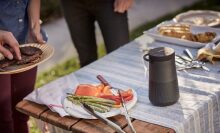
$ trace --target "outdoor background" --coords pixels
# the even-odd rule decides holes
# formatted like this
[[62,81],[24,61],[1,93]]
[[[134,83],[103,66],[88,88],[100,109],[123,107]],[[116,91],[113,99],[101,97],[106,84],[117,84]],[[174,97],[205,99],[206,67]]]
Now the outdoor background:
[[[49,82],[62,76],[75,71],[79,68],[79,64],[76,51],[70,37],[69,31],[64,18],[63,18],[61,6],[59,0],[41,0],[41,19],[43,22],[42,27],[47,33],[49,38],[48,43],[55,48],[55,52],[53,57],[49,60],[43,64],[39,66],[38,72],[38,76],[36,84],[36,89],[45,84]],[[134,3],[132,7],[128,12],[128,16],[130,33],[130,37],[131,41],[137,37],[143,34],[143,31],[147,30],[166,20],[170,20],[178,14],[190,10],[211,10],[220,11],[220,0],[134,0]],[[98,48],[99,48],[98,53],[100,58],[105,55],[105,49],[104,44],[101,33],[97,24],[96,25],[96,33]],[[37,127],[35,121],[31,118],[29,125],[31,133],[41,133]]]

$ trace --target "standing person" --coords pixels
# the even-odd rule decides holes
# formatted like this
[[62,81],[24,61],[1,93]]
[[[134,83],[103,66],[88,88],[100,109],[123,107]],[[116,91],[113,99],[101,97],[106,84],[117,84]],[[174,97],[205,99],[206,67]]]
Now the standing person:
[[[1,0],[0,3],[0,53],[4,55],[6,58],[11,59],[15,58],[19,60],[21,59],[19,48],[19,44],[25,43],[27,39],[28,31],[31,35],[34,41],[40,43],[44,43],[42,36],[40,33],[40,25],[39,21],[40,9],[40,0]],[[28,122],[28,116],[18,112],[15,108],[16,104],[24,98],[28,94],[34,89],[37,68],[36,67],[28,71],[16,74],[9,75],[9,74],[4,75],[0,75],[0,132],[5,133],[28,133],[27,120]],[[14,57],[12,53],[5,48],[4,48],[3,44],[6,44],[14,50],[16,56]]]
[[70,30],[71,36],[78,53],[81,67],[82,67],[92,62],[97,59],[97,48],[95,36],[95,31],[94,22],[97,21],[100,27],[104,40],[106,47],[107,53],[111,52],[129,41],[129,33],[128,26],[127,11],[131,6],[134,0],[61,0],[66,21]]

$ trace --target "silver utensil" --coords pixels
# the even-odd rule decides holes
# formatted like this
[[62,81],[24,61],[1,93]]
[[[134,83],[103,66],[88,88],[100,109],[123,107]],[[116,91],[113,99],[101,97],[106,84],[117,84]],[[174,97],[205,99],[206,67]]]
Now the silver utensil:
[[104,123],[109,126],[117,132],[120,133],[125,133],[125,131],[123,131],[121,127],[111,121],[99,114],[94,111],[91,107],[84,103],[82,103],[83,108],[90,114],[94,116],[98,119],[100,120]]
[[199,61],[195,59],[194,58],[192,54],[189,49],[185,49],[183,52],[184,54],[188,56],[191,60],[191,65],[192,65],[197,68],[202,68],[204,70],[209,71],[211,70],[207,67],[206,67],[204,62]]
[[[201,68],[201,66],[199,65],[193,65],[189,66],[185,65],[187,66],[180,66],[176,69],[179,71],[189,69],[197,68]],[[209,69],[206,69],[206,67],[202,69],[206,70],[205,69],[207,70],[205,71],[209,71]]]
[[132,133],[136,133],[136,132],[132,124],[128,111],[124,100],[121,94],[120,90],[118,90],[118,93],[121,100],[122,106],[125,112],[125,117],[128,123],[129,128],[131,129]]
[[193,68],[193,66],[191,64],[191,60],[189,60],[189,58],[184,57],[186,56],[175,55],[175,61],[177,68],[177,70],[181,71],[179,70],[181,70]]
[[187,57],[178,55],[175,55],[175,59],[177,60],[181,60],[182,63],[191,63],[192,60]]
[[197,68],[201,68],[207,71],[209,71],[209,69],[205,66],[203,66],[205,65],[201,63],[196,61],[189,61],[187,58],[187,61],[184,57],[183,59],[184,56],[182,56],[176,55],[175,61],[177,68],[178,72],[179,71],[187,69]]
[[132,133],[136,133],[136,132],[133,126],[129,115],[128,112],[125,102],[121,94],[122,89],[114,87],[113,87],[109,84],[107,80],[105,80],[103,76],[99,75],[97,75],[97,79],[98,79],[105,85],[107,85],[111,87],[112,89],[112,91],[113,95],[117,95],[118,94],[121,100],[122,106],[124,109],[125,113],[125,117],[128,123],[129,128],[131,129]]
[[190,49],[186,49],[182,52],[186,53],[184,54],[187,55],[193,62],[194,58],[192,54],[189,50]]
[[216,38],[214,44],[212,48],[214,51],[220,51],[220,36],[219,36],[217,37]]
[[220,36],[217,36],[217,37],[213,39],[213,42],[216,46],[220,41]]

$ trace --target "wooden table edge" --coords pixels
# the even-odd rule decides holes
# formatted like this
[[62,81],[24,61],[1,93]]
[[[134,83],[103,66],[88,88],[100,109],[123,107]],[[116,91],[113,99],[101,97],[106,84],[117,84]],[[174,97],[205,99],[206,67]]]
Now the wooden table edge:
[[[77,131],[81,132],[80,127],[77,127],[76,129],[77,124],[87,121],[89,120],[74,118],[75,120],[71,123],[67,123],[69,124],[65,126],[65,124],[61,123],[61,121],[70,119],[71,116],[63,117],[60,116],[56,113],[51,111],[47,106],[32,102],[27,100],[23,100],[16,105],[16,109],[21,112],[25,114],[49,123],[51,124],[67,130],[72,131]],[[162,130],[167,132],[165,133],[175,133],[175,131],[173,129],[159,125],[143,121],[135,119],[132,119],[132,123],[135,125],[139,125],[139,123],[143,125],[143,122],[145,126],[152,125],[149,127],[153,128],[160,127],[161,129]],[[127,123],[121,122],[118,123],[121,124],[121,128],[125,131],[128,131],[129,133],[129,128]],[[34,109],[39,108],[39,113],[35,114],[37,111],[38,110],[28,109],[26,108],[33,107]],[[116,121],[118,116],[110,118],[111,120]],[[56,123],[55,120],[56,120],[60,121]],[[47,118],[52,118],[54,119],[49,119]],[[137,131],[139,131],[138,128]],[[112,129],[111,132],[113,132]],[[121,117],[120,115],[119,117]],[[49,115],[51,116],[48,116]]]
[[49,110],[47,106],[43,105],[30,101],[26,100],[23,100],[19,102],[16,106],[16,110],[18,110],[20,112],[33,117],[39,119],[41,114],[48,110]]

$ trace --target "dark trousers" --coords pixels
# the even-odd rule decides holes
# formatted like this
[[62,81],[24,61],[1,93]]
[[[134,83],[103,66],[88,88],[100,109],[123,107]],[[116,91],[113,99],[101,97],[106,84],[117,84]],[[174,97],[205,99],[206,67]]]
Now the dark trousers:
[[97,59],[97,49],[95,35],[95,31],[94,22],[97,21],[100,27],[104,40],[107,52],[108,53],[116,49],[124,44],[128,43],[129,39],[128,23],[127,16],[127,12],[122,14],[114,12],[114,0],[61,0],[65,17],[71,34],[71,37],[77,50],[79,56],[80,62],[81,67],[86,65],[92,62]]
[[0,75],[0,125],[0,133],[28,133],[28,129],[27,122],[29,117],[19,112],[15,109],[16,104],[20,101],[34,89],[35,80],[37,68],[34,68],[30,70],[22,73],[9,75]]

